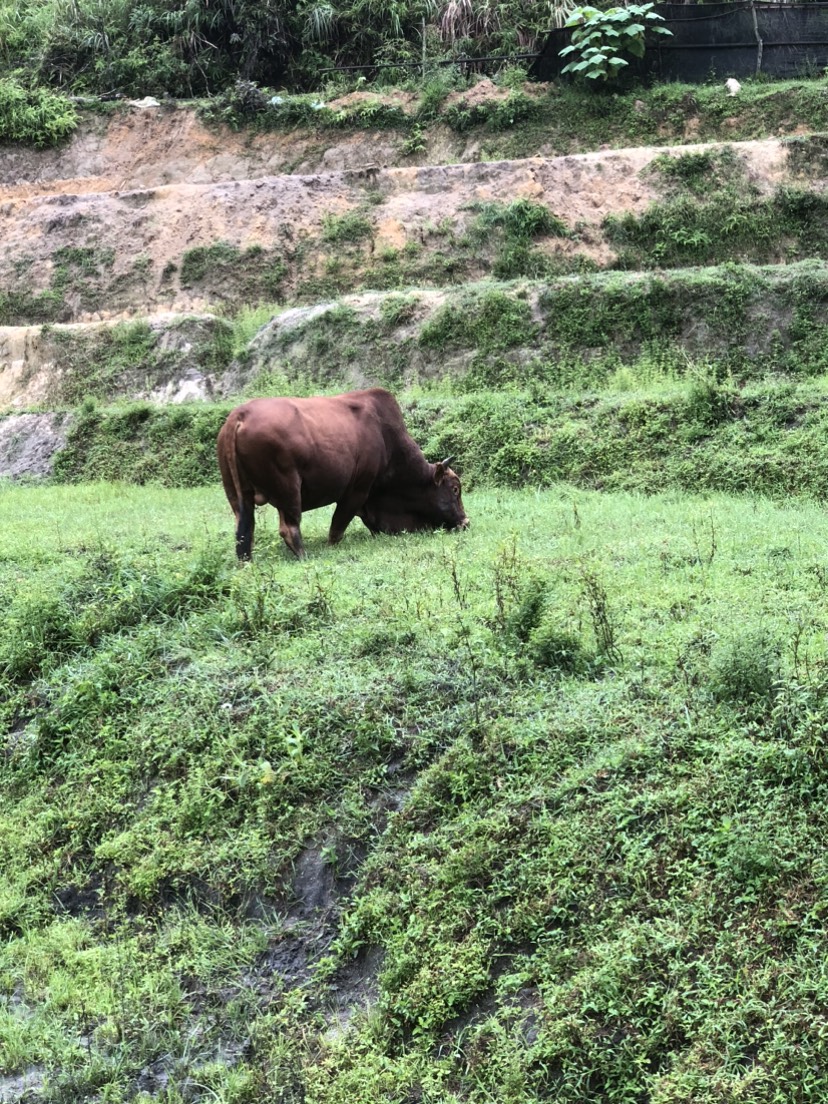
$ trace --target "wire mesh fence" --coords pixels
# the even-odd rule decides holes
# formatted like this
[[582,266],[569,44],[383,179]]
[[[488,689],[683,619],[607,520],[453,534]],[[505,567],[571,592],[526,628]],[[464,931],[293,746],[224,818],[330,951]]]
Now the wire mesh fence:
[[[653,36],[642,59],[630,59],[629,76],[694,83],[729,77],[751,77],[761,73],[778,79],[820,75],[828,66],[828,3],[791,4],[749,0],[745,3],[697,4],[657,4],[654,10],[663,17],[672,36]],[[569,58],[559,58],[559,51],[570,42],[570,29],[551,30],[530,70],[530,76],[539,80],[556,80]]]

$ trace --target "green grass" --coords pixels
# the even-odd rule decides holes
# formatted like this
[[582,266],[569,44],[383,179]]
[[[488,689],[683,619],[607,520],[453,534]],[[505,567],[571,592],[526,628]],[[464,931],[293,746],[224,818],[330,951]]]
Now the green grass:
[[94,401],[106,401],[164,389],[171,379],[180,378],[188,369],[206,373],[225,370],[235,350],[241,352],[242,335],[250,334],[251,320],[260,317],[268,321],[273,314],[254,310],[240,312],[238,323],[229,324],[218,318],[179,316],[160,327],[143,321],[124,322],[87,330],[72,328],[43,329],[41,340],[50,343],[61,366],[61,372],[50,377],[47,399],[52,406],[83,404],[86,417],[94,410]]
[[[562,391],[560,377],[536,363],[527,387],[522,379],[526,366],[502,359],[501,391],[494,391],[488,369],[457,387],[435,385],[398,392],[409,425],[428,457],[456,456],[469,486],[547,487],[563,478],[583,488],[651,493],[668,488],[683,492],[700,489],[824,499],[828,472],[826,377],[740,382],[712,365],[679,365],[648,359],[604,375],[601,388]],[[76,412],[65,447],[55,459],[55,479],[64,483],[119,478],[134,484],[152,483],[172,487],[197,487],[215,481],[215,436],[232,404],[190,404],[170,407],[142,402],[101,408],[89,403]],[[322,387],[306,377],[279,375],[275,367],[255,393],[309,394],[342,390],[342,380],[328,380]]]
[[[485,281],[446,290],[438,297],[416,289],[377,298],[374,309],[338,304],[287,329],[263,333],[250,360],[251,387],[265,386],[272,376],[311,382],[318,388],[367,380],[397,389],[416,383],[464,390],[542,387],[577,392],[605,388],[621,369],[640,375],[653,370],[679,378],[700,364],[714,364],[716,372],[747,382],[779,376],[801,379],[826,372],[827,288],[823,263],[807,260],[795,265],[762,267],[735,264],[657,273],[598,273],[541,280]],[[390,258],[387,268],[394,269],[400,258]]]
[[[564,232],[547,208],[524,200],[476,208],[462,231],[447,221],[428,229],[429,246],[373,254],[366,282],[405,289],[363,314],[342,305],[249,353],[250,393],[313,394],[376,381],[399,391],[410,429],[432,459],[453,452],[463,476],[470,531],[372,539],[357,522],[336,550],[325,545],[330,508],[304,518],[309,560],[298,564],[283,550],[273,510],[259,512],[254,563],[236,566],[231,517],[215,471],[215,434],[230,404],[102,406],[122,387],[164,382],[156,336],[139,324],[113,328],[92,348],[64,344],[61,402],[82,402],[53,486],[0,487],[0,1100],[26,1075],[39,1101],[361,1104],[701,1104],[821,1101],[828,1095],[825,962],[828,667],[828,570],[825,276],[819,264],[558,278],[537,240]],[[828,126],[823,84],[746,84],[735,129],[721,88],[661,87],[631,95],[579,97],[570,88],[441,117],[490,155],[548,141],[557,150],[675,137],[694,118],[699,136],[751,136],[808,119]],[[822,249],[820,199],[793,192],[758,201],[725,152],[659,160],[664,201],[624,231],[630,264],[705,259],[700,236],[743,250]],[[182,257],[181,283],[263,304],[198,334],[205,366],[223,369],[276,309],[288,268],[275,253],[217,243]],[[55,253],[52,290],[3,294],[2,317],[59,318],[65,292],[91,297],[113,261],[107,253],[78,249]],[[323,232],[345,257],[305,280],[307,297],[354,287],[354,258],[371,228],[367,210],[328,220]],[[414,126],[391,111],[331,120],[305,100],[285,105],[275,126]],[[461,289],[433,305],[410,282],[459,282],[482,256],[501,277],[539,277]],[[803,178],[824,175],[823,144],[798,139],[791,158]],[[439,87],[420,106],[418,142],[444,106]]]
[[825,738],[828,522],[819,506],[730,497],[599,495],[567,487],[468,494],[469,532],[373,539],[356,525],[336,550],[323,544],[329,509],[305,517],[309,561],[297,564],[282,550],[271,510],[262,515],[256,561],[241,570],[233,562],[231,514],[217,485],[192,492],[102,484],[70,488],[0,488],[0,589],[6,597],[0,644],[4,754],[0,783],[0,1035],[5,1072],[35,1071],[47,1100],[182,1100],[194,1090],[211,1100],[406,1101],[688,1101],[821,1099],[828,1090],[825,1047]]
[[[319,95],[283,97],[281,104],[264,106],[252,114],[239,111],[226,97],[209,101],[204,116],[239,127],[317,131],[325,143],[331,129],[347,133],[367,129],[395,129],[409,144],[408,152],[427,152],[434,127],[449,126],[457,135],[474,137],[482,156],[493,159],[535,156],[540,149],[557,154],[584,152],[608,145],[615,148],[645,144],[666,145],[682,141],[744,141],[789,132],[802,124],[817,132],[828,130],[828,111],[824,96],[823,78],[782,81],[744,81],[737,102],[726,96],[719,81],[698,85],[671,83],[624,91],[586,90],[558,82],[530,97],[517,88],[504,100],[482,103],[445,105],[442,94],[423,112],[414,104],[408,113],[395,106],[356,104],[344,111],[311,107]],[[798,163],[812,173],[818,169],[819,146],[805,137],[796,151]]]

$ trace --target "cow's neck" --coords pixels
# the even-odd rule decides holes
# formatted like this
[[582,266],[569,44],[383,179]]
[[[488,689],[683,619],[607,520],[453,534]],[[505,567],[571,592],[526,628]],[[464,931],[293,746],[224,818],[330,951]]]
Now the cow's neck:
[[399,485],[406,485],[417,486],[433,481],[435,466],[427,461],[421,449],[411,437],[406,434],[404,439],[398,440],[389,458],[388,471],[388,478],[382,481],[384,486]]

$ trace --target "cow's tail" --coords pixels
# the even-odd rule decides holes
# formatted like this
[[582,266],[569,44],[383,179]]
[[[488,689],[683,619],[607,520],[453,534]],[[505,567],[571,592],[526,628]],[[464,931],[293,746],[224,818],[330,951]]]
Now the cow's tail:
[[219,434],[217,445],[218,458],[224,489],[236,519],[236,555],[241,560],[250,560],[252,553],[252,547],[255,518],[253,492],[245,493],[239,471],[238,462],[237,436],[242,424],[240,417],[235,413],[226,421]]

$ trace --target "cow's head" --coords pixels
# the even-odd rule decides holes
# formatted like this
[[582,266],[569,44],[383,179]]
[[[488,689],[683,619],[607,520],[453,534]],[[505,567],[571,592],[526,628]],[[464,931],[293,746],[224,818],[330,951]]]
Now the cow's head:
[[432,503],[435,518],[439,517],[434,526],[449,529],[459,528],[463,529],[468,527],[469,521],[464,509],[462,501],[460,479],[450,467],[452,457],[448,457],[434,465],[433,480],[434,490],[429,497]]
[[450,458],[429,466],[425,480],[392,489],[386,488],[371,495],[360,513],[361,519],[373,533],[390,533],[411,532],[429,529],[465,529],[470,524],[462,503],[460,479],[450,467]]

